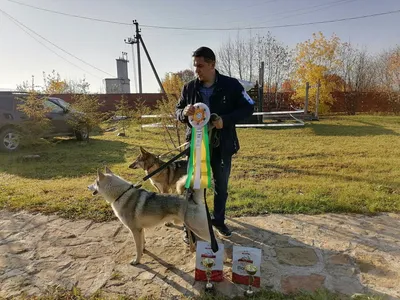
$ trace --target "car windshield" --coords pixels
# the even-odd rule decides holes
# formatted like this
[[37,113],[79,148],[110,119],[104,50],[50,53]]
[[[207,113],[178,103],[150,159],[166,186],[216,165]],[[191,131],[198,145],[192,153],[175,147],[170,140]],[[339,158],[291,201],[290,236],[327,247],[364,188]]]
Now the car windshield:
[[69,108],[70,104],[67,102],[59,98],[54,98],[52,99],[55,103],[56,102],[61,106],[64,108]]

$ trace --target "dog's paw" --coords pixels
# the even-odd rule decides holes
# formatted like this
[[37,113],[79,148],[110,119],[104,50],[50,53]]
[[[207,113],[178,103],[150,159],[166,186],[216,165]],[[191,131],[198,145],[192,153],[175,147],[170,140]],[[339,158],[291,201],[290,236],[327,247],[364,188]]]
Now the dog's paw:
[[140,261],[136,259],[133,259],[130,263],[130,265],[134,266],[140,264]]

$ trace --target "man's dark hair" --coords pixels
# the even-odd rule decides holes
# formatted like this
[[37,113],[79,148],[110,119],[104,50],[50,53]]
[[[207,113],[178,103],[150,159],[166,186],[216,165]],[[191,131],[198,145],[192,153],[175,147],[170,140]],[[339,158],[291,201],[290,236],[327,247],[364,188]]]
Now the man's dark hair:
[[210,48],[206,47],[203,46],[194,51],[192,57],[203,57],[206,62],[209,63],[217,61],[214,53]]

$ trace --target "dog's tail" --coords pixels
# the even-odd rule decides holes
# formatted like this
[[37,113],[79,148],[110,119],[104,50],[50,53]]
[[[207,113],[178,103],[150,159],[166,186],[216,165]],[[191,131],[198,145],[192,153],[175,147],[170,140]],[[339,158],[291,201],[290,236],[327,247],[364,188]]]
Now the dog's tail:
[[[196,214],[197,220],[201,216],[200,222],[198,223],[201,227],[197,228],[195,223],[191,223],[192,216],[186,214],[185,224],[189,230],[194,232],[198,236],[203,239],[209,242],[214,253],[218,251],[218,244],[213,231],[212,223],[210,215],[206,201],[206,189],[201,190],[195,190],[192,197],[190,197],[190,193],[187,189],[186,194],[186,209],[190,205],[193,207],[196,207],[190,213]],[[208,230],[204,231],[204,224],[207,223],[207,229]],[[202,197],[204,200],[204,204],[201,199]],[[203,205],[205,205],[205,211],[203,206]],[[191,204],[188,202],[192,202]],[[202,206],[203,208],[199,208]]]
[[212,221],[210,215],[208,207],[206,200],[206,189],[204,189],[204,199],[206,210],[207,220],[209,231],[211,241],[210,242],[212,250],[215,254],[219,249],[218,244],[216,239],[214,233],[212,225]]
[[176,183],[176,191],[179,195],[183,195],[185,191],[185,185],[187,178],[187,174],[186,174],[181,177],[180,177]]

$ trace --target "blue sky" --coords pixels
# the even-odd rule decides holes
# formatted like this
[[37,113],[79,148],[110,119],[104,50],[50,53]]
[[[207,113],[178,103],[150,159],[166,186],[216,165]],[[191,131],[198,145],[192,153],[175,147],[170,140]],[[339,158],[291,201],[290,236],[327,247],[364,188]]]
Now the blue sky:
[[[250,0],[246,1],[230,0],[205,0],[201,1],[183,0],[19,0],[17,1],[51,10],[95,18],[131,23],[134,18],[142,25],[142,36],[158,72],[161,78],[165,73],[190,68],[192,51],[204,45],[216,50],[230,37],[235,38],[239,31],[196,31],[166,30],[146,27],[143,25],[203,28],[235,28],[278,25],[329,20],[377,13],[400,9],[400,0]],[[56,52],[77,66],[72,65],[47,49],[24,32],[0,11],[0,89],[14,89],[16,85],[35,76],[35,83],[41,86],[43,82],[42,72],[50,73],[55,69],[63,78],[75,80],[85,78],[90,83],[92,92],[99,92],[103,90],[103,79],[116,74],[116,60],[124,50],[131,59],[131,46],[124,43],[125,38],[133,36],[134,26],[102,23],[59,15],[26,7],[4,0],[0,0],[0,9],[58,46],[106,73],[100,71],[79,61],[48,44]],[[360,47],[364,47],[372,53],[400,44],[400,14],[395,14],[336,23],[269,29],[247,30],[240,31],[241,36],[264,34],[269,30],[278,40],[291,47],[310,38],[313,32],[322,31],[327,37],[335,33],[344,41],[350,41]],[[158,92],[158,85],[143,51],[142,50],[143,92]],[[129,63],[129,76],[133,79],[133,66]],[[132,81],[131,91],[135,92],[135,86]]]

